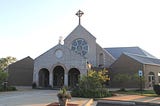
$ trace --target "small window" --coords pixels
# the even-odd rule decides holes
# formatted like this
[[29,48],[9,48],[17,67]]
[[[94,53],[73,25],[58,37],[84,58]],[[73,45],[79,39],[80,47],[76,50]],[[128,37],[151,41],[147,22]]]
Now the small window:
[[104,65],[104,57],[103,53],[100,53],[99,56],[99,65],[100,67]]

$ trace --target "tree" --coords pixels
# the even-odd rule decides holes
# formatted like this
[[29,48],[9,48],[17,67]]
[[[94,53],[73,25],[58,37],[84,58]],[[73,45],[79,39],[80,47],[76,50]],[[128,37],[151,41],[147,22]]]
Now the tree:
[[[137,74],[139,73],[135,73],[132,77],[132,81],[136,83],[138,88],[139,86],[140,88],[140,86],[144,87],[145,80],[144,76],[141,76],[141,77]],[[141,84],[142,84],[143,85],[141,85]]]
[[6,79],[8,75],[7,73],[1,70],[0,71],[0,85],[2,85],[2,84]]
[[110,80],[110,79],[107,73],[108,73],[108,70],[104,69],[102,70],[96,71],[94,70],[90,70],[88,73],[88,77],[93,79],[97,81],[95,82],[98,82],[102,85]]
[[17,60],[15,57],[7,56],[9,57],[4,58],[0,58],[0,70],[3,70],[8,67],[8,65],[12,64],[13,63]]
[[8,73],[4,71],[5,69],[5,68],[9,67],[7,66],[15,62],[16,60],[16,58],[14,57],[9,56],[5,58],[0,58],[0,85],[5,81],[8,75]]

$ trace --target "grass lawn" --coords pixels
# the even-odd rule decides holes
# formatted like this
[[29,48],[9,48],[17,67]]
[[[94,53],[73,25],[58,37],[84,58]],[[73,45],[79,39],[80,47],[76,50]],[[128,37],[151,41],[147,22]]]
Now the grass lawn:
[[142,92],[139,90],[118,90],[116,91],[111,91],[111,93],[116,94],[122,94],[135,95],[139,95],[148,96],[157,97],[159,96],[155,94],[154,90],[143,90]]

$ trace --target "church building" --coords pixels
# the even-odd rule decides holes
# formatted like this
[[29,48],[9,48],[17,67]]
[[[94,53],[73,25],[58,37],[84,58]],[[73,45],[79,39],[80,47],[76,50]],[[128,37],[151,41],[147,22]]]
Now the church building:
[[114,82],[113,80],[117,74],[126,74],[130,76],[134,75],[134,74],[138,75],[139,70],[141,72],[141,76],[144,77],[143,88],[146,88],[153,87],[153,84],[158,83],[160,83],[160,60],[150,54],[142,49],[138,47],[127,47],[107,48],[103,48],[96,42],[96,38],[81,25],[81,17],[83,14],[83,12],[79,10],[76,14],[77,15],[79,19],[79,23],[77,27],[64,39],[64,44],[61,43],[61,39],[60,39],[58,44],[41,55],[34,59],[33,82],[34,83],[39,87],[61,87],[65,85],[66,86],[74,86],[78,83],[78,79],[83,75],[87,75],[88,70],[91,68],[99,69],[101,68],[105,68],[109,69],[110,77],[111,77],[110,86],[113,87],[119,88],[126,87],[130,87],[135,88],[139,87],[139,82],[137,82],[134,78],[129,81],[127,81],[123,82],[123,85],[117,82]]
[[115,58],[104,49],[96,43],[96,38],[81,25],[81,21],[80,19],[83,14],[83,12],[79,10],[76,15],[79,17],[79,23],[77,27],[64,39],[64,44],[62,45],[60,40],[58,45],[55,46],[46,52],[39,56],[34,60],[33,82],[37,84],[37,86],[42,87],[52,86],[53,87],[60,87],[64,85],[67,86],[74,86],[78,83],[78,78],[82,75],[87,75],[87,71],[90,67],[90,65],[97,67],[101,66],[102,67],[109,67],[115,60]]

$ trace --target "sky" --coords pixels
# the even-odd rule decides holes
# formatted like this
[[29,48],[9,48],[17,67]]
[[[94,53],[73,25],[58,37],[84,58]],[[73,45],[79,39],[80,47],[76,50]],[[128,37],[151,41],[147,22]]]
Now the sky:
[[99,45],[104,48],[111,47],[124,47],[137,46],[145,50],[160,59],[160,37],[160,0],[0,0],[0,57],[12,56],[18,59],[24,58],[28,56],[32,57],[33,59],[37,57],[51,48],[58,44],[59,38],[61,35],[65,39],[69,34],[78,24],[78,17],[74,14],[80,9],[85,13],[81,18],[81,22],[82,26],[86,28],[92,35],[96,37],[96,40]]

